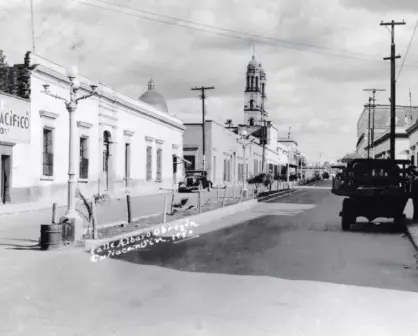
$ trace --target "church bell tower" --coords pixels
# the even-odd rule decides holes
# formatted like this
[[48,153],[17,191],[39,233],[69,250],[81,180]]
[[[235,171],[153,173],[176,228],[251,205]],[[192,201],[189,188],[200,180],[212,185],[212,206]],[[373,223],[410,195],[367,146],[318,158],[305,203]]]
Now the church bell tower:
[[251,126],[260,125],[262,124],[262,111],[265,111],[264,107],[265,93],[266,75],[262,66],[256,59],[253,53],[252,60],[248,64],[247,68],[246,77],[245,97],[244,114],[244,123]]

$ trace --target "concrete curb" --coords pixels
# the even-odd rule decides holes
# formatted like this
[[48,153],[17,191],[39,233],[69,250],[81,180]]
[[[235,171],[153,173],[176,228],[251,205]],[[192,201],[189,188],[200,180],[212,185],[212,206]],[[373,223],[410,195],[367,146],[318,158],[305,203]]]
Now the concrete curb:
[[410,224],[407,223],[405,226],[406,228],[406,232],[405,232],[407,236],[417,253],[417,258],[418,256],[418,231],[417,233],[416,229],[412,228]]
[[256,200],[259,202],[261,202],[267,200],[272,200],[279,197],[293,194],[294,193],[297,191],[296,188],[293,188],[289,189],[281,190],[273,194],[261,197]]
[[228,206],[203,213],[171,221],[170,222],[157,224],[151,227],[140,229],[133,231],[109,238],[98,240],[85,240],[77,242],[77,246],[83,247],[89,250],[103,245],[103,244],[121,240],[122,239],[140,235],[160,228],[163,226],[175,227],[177,225],[183,225],[185,221],[198,223],[199,227],[201,225],[209,224],[213,221],[226,217],[235,213],[247,210],[259,203],[257,199],[251,200]]
[[[109,228],[110,227],[120,226],[124,224],[128,224],[126,220],[120,220],[118,221],[106,224],[100,225],[98,225],[97,229]],[[143,220],[141,219],[146,219],[160,216],[163,213],[157,213],[155,214],[147,215],[134,218],[132,218],[132,220],[133,222]],[[84,229],[84,234],[86,234],[88,233],[88,229],[86,226]],[[90,232],[92,229],[90,224],[90,226]]]

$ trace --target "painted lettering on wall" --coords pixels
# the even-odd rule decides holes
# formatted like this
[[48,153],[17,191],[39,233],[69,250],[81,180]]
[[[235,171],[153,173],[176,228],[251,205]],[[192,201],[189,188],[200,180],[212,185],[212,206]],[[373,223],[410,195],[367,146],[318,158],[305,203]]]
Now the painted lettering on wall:
[[16,128],[21,129],[28,130],[30,126],[30,122],[29,113],[27,110],[26,115],[22,116],[23,115],[14,114],[12,110],[8,112],[0,112],[0,134],[8,134],[10,130],[10,128]]
[[[150,231],[134,236],[123,238],[117,241],[108,242],[96,248],[91,249],[91,261],[95,262],[124,254],[149,247],[150,248],[155,245],[161,243],[172,242],[189,236],[194,232],[189,228],[198,226],[197,224],[186,219],[184,223],[179,225],[167,225],[169,226],[162,225],[161,227],[155,228],[152,232]],[[171,235],[166,235],[166,233],[171,233]]]
[[29,101],[24,100],[4,94],[0,93],[0,141],[15,143],[30,144],[31,124],[31,107]]

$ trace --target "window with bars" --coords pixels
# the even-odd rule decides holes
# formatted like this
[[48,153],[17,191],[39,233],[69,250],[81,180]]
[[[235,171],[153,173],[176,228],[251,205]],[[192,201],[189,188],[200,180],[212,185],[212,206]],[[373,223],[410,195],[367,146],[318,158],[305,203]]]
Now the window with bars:
[[156,162],[157,166],[156,173],[156,180],[158,181],[162,181],[162,149],[158,149],[157,152]]
[[79,173],[79,177],[83,179],[87,179],[88,177],[89,160],[88,157],[88,138],[84,137],[80,137],[80,162]]
[[146,156],[146,177],[147,181],[148,181],[152,180],[152,147],[150,146],[147,147]]
[[130,143],[125,143],[125,180],[127,181],[130,177],[130,170],[131,162],[130,164],[131,150]]
[[216,175],[216,156],[214,156],[213,159],[213,170],[212,168],[213,172],[213,181],[216,181],[217,176]]
[[44,128],[43,131],[43,175],[46,176],[53,176],[53,130],[51,129]]
[[240,162],[238,165],[238,181],[241,182],[242,182],[243,175],[242,174],[242,165]]

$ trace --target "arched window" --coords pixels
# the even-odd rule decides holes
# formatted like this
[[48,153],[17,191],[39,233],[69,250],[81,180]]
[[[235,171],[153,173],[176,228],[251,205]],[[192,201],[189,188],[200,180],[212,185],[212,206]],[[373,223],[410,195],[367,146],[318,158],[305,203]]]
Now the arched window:
[[255,77],[251,76],[251,91],[254,91],[254,78]]
[[259,91],[259,79],[260,78],[256,77],[256,86],[255,91]]
[[249,124],[250,126],[254,126],[255,125],[255,121],[253,117],[249,118]]
[[254,108],[254,100],[250,100],[250,109],[253,110]]

